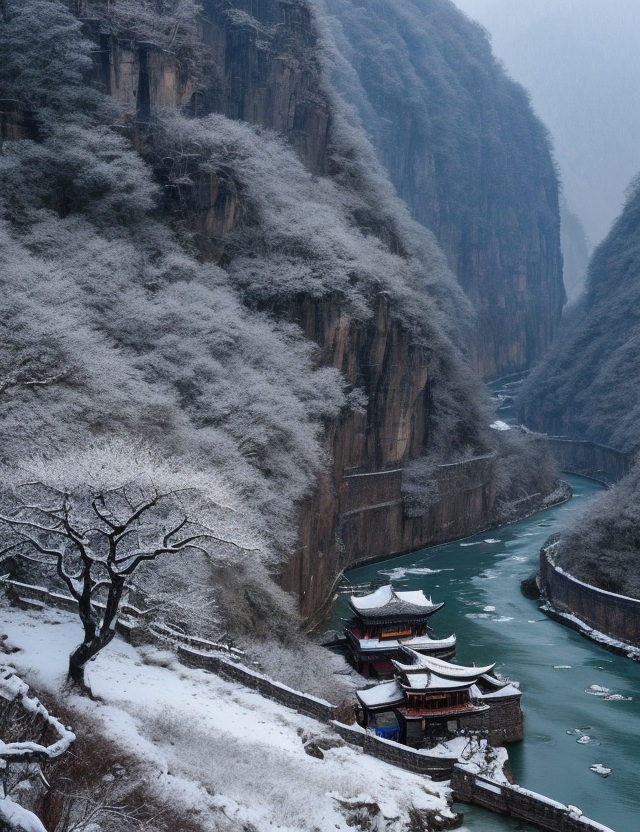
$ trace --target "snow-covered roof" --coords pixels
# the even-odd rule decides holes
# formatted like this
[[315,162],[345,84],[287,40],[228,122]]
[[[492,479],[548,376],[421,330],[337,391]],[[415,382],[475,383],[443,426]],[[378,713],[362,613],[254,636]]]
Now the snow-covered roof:
[[506,684],[505,686],[496,690],[486,693],[478,692],[479,698],[486,699],[507,697],[512,696],[521,696],[523,692],[512,684]]
[[488,666],[478,667],[469,667],[452,664],[440,659],[419,653],[409,647],[405,647],[405,651],[409,653],[412,659],[412,664],[404,664],[397,661],[393,661],[394,666],[402,673],[411,674],[425,670],[435,673],[444,678],[474,680],[489,672],[495,667],[495,663]]
[[423,690],[435,691],[442,690],[461,690],[469,687],[469,680],[453,679],[448,679],[431,672],[423,673],[411,673],[406,676],[406,683],[403,681],[400,685],[405,689],[424,691]]
[[423,606],[425,607],[434,606],[430,596],[428,599],[424,594],[423,590],[418,590],[414,591],[405,591],[395,592],[396,597],[405,602],[418,606]]
[[350,603],[356,612],[366,616],[378,614],[391,614],[395,613],[412,615],[429,614],[442,607],[444,603],[434,604],[431,598],[427,598],[422,590],[396,592],[390,584],[381,587],[366,595],[350,597]]
[[427,635],[400,639],[359,639],[358,641],[360,648],[363,652],[370,651],[375,651],[383,648],[391,650],[403,647],[411,647],[417,651],[422,650],[433,650],[450,648],[455,647],[456,641],[456,636],[452,635],[447,638],[438,640],[432,639]]
[[404,701],[404,696],[403,691],[395,680],[383,682],[371,688],[357,691],[356,693],[358,698],[366,707],[373,707],[387,705],[391,705]]

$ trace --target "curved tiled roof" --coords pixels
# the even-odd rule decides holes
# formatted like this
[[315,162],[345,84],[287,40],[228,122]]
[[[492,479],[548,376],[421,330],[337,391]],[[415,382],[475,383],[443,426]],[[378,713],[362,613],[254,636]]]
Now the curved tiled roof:
[[404,651],[410,655],[413,661],[408,665],[394,660],[393,664],[399,672],[404,673],[430,672],[444,678],[459,680],[476,680],[481,676],[489,672],[495,667],[495,663],[488,666],[478,667],[467,667],[453,664],[431,656],[422,654],[405,646]]
[[408,615],[413,616],[428,615],[443,607],[443,602],[434,605],[431,599],[426,597],[422,590],[396,592],[390,584],[381,587],[366,595],[350,597],[350,604],[357,614],[364,618],[374,618],[398,615]]

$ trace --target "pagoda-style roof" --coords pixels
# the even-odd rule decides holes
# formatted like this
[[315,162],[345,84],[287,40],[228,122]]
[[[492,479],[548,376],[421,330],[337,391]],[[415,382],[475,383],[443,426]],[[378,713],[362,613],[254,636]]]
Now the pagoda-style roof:
[[406,674],[399,682],[400,687],[405,690],[430,692],[462,690],[469,689],[473,683],[472,681],[459,679],[458,680],[441,677],[434,673],[427,671],[428,672]]
[[408,675],[427,672],[435,674],[442,678],[464,681],[471,683],[475,682],[478,678],[488,673],[495,667],[495,663],[481,667],[467,667],[453,664],[431,656],[420,653],[407,646],[403,646],[403,650],[412,661],[408,664],[403,663],[393,660],[393,664],[401,674]]
[[507,697],[518,697],[523,696],[518,684],[507,680],[503,680],[487,674],[483,674],[479,679],[477,683],[477,687],[483,700],[490,698],[497,699]]
[[390,639],[360,638],[351,630],[350,632],[357,641],[360,650],[364,653],[369,651],[376,652],[382,649],[387,651],[398,650],[402,647],[405,648],[409,647],[416,651],[430,651],[443,650],[449,648],[454,648],[456,644],[456,638],[455,634],[445,639],[432,639],[428,635],[418,636],[396,639]]
[[370,623],[414,619],[425,619],[443,606],[444,602],[434,604],[431,599],[426,597],[422,590],[396,592],[391,585],[385,585],[366,595],[350,597],[350,604],[360,618]]
[[396,680],[386,681],[364,690],[360,690],[356,691],[357,698],[368,708],[372,708],[397,705],[403,703],[405,698],[404,692]]

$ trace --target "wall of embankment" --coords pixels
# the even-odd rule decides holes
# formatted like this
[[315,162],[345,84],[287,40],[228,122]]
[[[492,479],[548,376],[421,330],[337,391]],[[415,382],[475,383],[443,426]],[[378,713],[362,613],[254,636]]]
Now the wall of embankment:
[[612,593],[584,583],[562,570],[554,561],[554,550],[558,542],[552,539],[542,548],[540,556],[540,588],[553,612],[576,617],[585,626],[581,627],[577,621],[575,627],[589,635],[588,630],[595,630],[595,640],[604,641],[596,635],[600,634],[623,644],[623,653],[625,644],[631,647],[640,647],[640,600]]
[[[577,630],[593,640],[619,653],[636,656],[634,649],[640,647],[640,601],[603,590],[580,581],[557,566],[553,554],[557,541],[551,538],[540,552],[540,590],[547,600],[544,610],[560,622]],[[589,441],[550,437],[549,444],[562,470],[595,479],[607,485],[614,485],[629,472],[632,464],[631,456],[617,449]]]
[[528,822],[551,832],[611,832],[608,828],[583,816],[579,809],[552,800],[544,796],[511,784],[503,784],[478,774],[458,763],[454,768],[451,783],[455,798],[461,801],[475,804],[499,813],[509,815]]
[[557,437],[549,437],[548,442],[561,470],[597,480],[607,485],[611,485],[617,482],[629,472],[631,465],[631,459],[629,455],[614,448],[584,440],[576,440]]

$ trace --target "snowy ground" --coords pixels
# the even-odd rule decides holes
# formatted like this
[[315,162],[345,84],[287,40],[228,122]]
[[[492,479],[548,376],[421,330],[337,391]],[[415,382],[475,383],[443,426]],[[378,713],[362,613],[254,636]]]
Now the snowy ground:
[[[411,808],[437,810],[448,817],[448,788],[378,761],[345,744],[320,723],[300,715],[245,688],[204,671],[188,669],[176,662],[172,654],[151,648],[134,648],[117,638],[89,665],[87,678],[99,702],[72,695],[66,702],[99,722],[107,735],[145,763],[149,779],[167,800],[211,830],[243,829],[323,832],[327,830],[353,830],[354,814],[374,814],[371,830],[394,832],[406,829]],[[57,610],[22,612],[0,603],[0,632],[8,635],[6,644],[20,649],[7,658],[33,687],[62,697],[68,655],[81,636],[76,617]],[[337,746],[324,751],[324,760],[307,755],[303,743],[313,736],[334,739]]]

